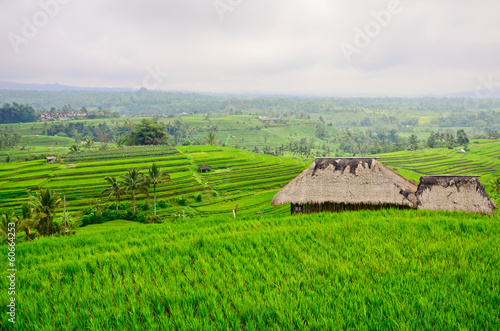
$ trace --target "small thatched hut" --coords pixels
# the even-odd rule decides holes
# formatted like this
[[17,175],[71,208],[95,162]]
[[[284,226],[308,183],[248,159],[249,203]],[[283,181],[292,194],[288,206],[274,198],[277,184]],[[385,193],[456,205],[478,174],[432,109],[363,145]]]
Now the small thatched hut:
[[46,164],[51,164],[55,163],[55,162],[57,159],[57,157],[53,156],[48,156],[44,159],[46,159]]
[[202,173],[209,172],[212,170],[212,167],[208,165],[205,164],[198,167],[198,171]]
[[291,203],[291,213],[308,213],[326,211],[335,211],[365,209],[378,209],[387,207],[410,208],[416,208],[417,201],[415,194],[417,187],[415,183],[398,174],[391,169],[377,161],[377,158],[350,158],[333,157],[329,158],[316,158],[314,163],[275,195],[272,201],[272,205]]
[[434,210],[464,211],[475,213],[483,213],[492,215],[497,206],[489,197],[477,176],[447,175],[441,175],[437,176],[422,176],[417,191],[417,203],[419,209]]

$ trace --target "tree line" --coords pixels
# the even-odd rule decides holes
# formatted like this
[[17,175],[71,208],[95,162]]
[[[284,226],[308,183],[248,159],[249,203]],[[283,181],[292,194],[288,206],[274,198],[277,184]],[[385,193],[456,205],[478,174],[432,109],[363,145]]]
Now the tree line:
[[32,122],[37,121],[38,117],[37,113],[34,108],[28,105],[24,105],[14,102],[13,104],[5,103],[0,109],[0,124],[14,123],[25,122]]

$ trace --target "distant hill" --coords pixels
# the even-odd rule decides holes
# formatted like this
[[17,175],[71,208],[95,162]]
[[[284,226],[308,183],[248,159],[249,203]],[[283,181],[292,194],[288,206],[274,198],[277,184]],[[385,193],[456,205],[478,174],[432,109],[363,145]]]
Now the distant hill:
[[[40,91],[96,91],[119,92],[128,92],[137,90],[132,88],[116,88],[94,87],[83,87],[64,85],[58,83],[48,84],[31,84],[6,81],[0,81],[0,90]],[[384,98],[388,97],[387,95],[358,93],[360,94],[337,94],[327,95],[305,94],[276,94],[257,91],[250,91],[235,93],[217,93],[207,92],[185,91],[168,91],[168,92],[193,93],[204,95],[208,95],[226,97],[230,97],[234,96],[251,98],[266,97],[280,97],[289,98],[296,97],[319,98],[325,97],[346,98]],[[404,96],[408,98],[422,98],[424,97],[439,98],[445,97],[450,98],[476,98],[476,91],[463,91],[445,94],[426,94],[415,96]],[[483,93],[486,99],[500,99],[500,88],[492,92],[485,89]],[[167,92],[163,90],[155,90],[153,91]]]
[[29,84],[13,82],[5,81],[0,81],[0,90],[16,90],[47,91],[56,91],[77,90],[100,91],[113,91],[120,92],[127,91],[131,91],[134,89],[126,88],[113,88],[91,87],[78,87],[72,86],[62,85],[58,83],[50,84]]

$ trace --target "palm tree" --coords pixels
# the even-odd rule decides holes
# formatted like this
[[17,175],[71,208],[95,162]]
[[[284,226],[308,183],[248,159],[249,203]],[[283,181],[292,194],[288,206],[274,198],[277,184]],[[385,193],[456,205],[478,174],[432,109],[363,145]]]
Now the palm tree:
[[33,217],[33,210],[30,205],[29,203],[23,203],[21,207],[22,209],[22,217],[19,221],[17,225],[18,225],[18,230],[20,231],[24,231],[26,235],[26,240],[29,241],[32,237],[35,234],[31,232],[31,228],[29,227],[32,227],[34,222]]
[[112,197],[113,196],[115,196],[116,202],[116,214],[118,217],[118,207],[120,202],[120,198],[123,193],[123,189],[119,187],[118,183],[115,177],[107,176],[104,179],[111,185],[105,189],[100,193],[102,194],[110,192],[109,193],[108,199]]
[[[28,241],[35,235],[31,232],[30,228],[32,221],[30,218],[25,218],[19,219],[13,212],[11,215],[5,214],[0,215],[0,235],[8,238],[8,232],[13,233],[11,228],[15,228],[15,234],[19,233],[23,231],[26,235],[26,240]],[[23,204],[22,209],[23,207],[23,216],[24,214],[24,209],[27,204]],[[14,224],[14,226],[11,225]]]
[[48,189],[41,189],[36,196],[31,196],[31,201],[29,205],[33,208],[34,215],[34,220],[33,227],[35,227],[41,235],[49,235],[55,233],[57,230],[57,225],[52,221],[53,214],[59,205],[62,200],[55,192]]
[[136,202],[135,204],[136,196],[136,192],[143,193],[148,196],[147,188],[149,183],[148,182],[142,173],[141,173],[135,168],[133,169],[129,169],[125,175],[120,175],[123,179],[122,183],[125,187],[124,192],[131,195],[134,212],[134,217],[136,213]]
[[70,153],[79,153],[81,150],[80,146],[77,144],[73,144],[70,148]]
[[498,194],[500,193],[500,177],[498,177],[489,181],[491,183],[492,187],[493,193]]
[[167,173],[163,173],[161,169],[154,163],[153,163],[151,167],[149,169],[149,176],[148,180],[150,185],[153,185],[154,193],[154,216],[156,216],[156,187],[157,185],[165,182],[170,180],[170,178]]
[[3,237],[8,238],[9,228],[11,228],[8,224],[13,222],[13,220],[10,215],[6,214],[1,214],[0,217],[0,235]]
[[85,142],[84,147],[87,149],[92,150],[94,146],[94,141],[92,139],[88,138],[87,139]]
[[209,132],[207,137],[205,137],[205,142],[210,145],[215,145],[217,141],[217,137],[215,132]]

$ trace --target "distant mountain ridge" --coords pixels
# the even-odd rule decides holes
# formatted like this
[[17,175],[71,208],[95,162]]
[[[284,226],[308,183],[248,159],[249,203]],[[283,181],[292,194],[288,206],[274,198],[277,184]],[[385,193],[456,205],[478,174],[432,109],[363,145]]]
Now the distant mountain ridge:
[[13,82],[5,81],[0,81],[0,90],[23,90],[46,91],[54,91],[77,90],[102,91],[112,91],[121,92],[132,91],[135,89],[127,88],[113,88],[91,87],[79,87],[64,85],[58,83],[50,84],[30,84]]
[[[62,85],[58,83],[48,84],[31,84],[6,81],[0,81],[0,90],[35,91],[95,91],[118,92],[124,92],[135,91],[138,89],[128,88],[85,87],[72,86],[66,85]],[[381,98],[388,97],[388,95],[360,93],[356,95],[352,94],[317,95],[313,94],[282,94],[258,92],[258,91],[231,93],[200,92],[194,91],[177,91],[155,90],[161,92],[170,92],[191,93],[207,95],[222,96],[266,97],[270,96],[283,97],[325,97],[348,98],[358,97],[367,98]],[[474,91],[463,91],[444,94],[424,94],[412,96],[400,96],[408,98],[426,98],[424,97],[440,98],[444,97],[451,98],[477,98],[477,93]],[[496,89],[492,92],[484,88],[481,92],[480,98],[493,99],[500,99],[500,89]]]

